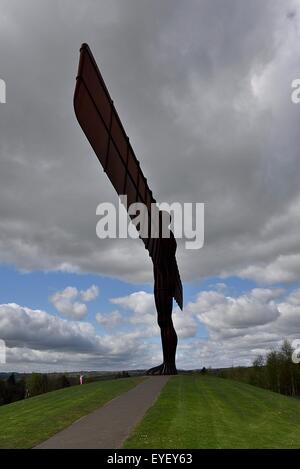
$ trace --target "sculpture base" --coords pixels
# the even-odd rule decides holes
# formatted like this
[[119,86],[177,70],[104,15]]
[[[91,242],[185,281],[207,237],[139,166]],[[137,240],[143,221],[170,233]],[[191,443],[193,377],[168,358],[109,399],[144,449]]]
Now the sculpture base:
[[177,374],[177,370],[175,364],[164,363],[160,365],[152,368],[147,371],[147,375],[175,375]]

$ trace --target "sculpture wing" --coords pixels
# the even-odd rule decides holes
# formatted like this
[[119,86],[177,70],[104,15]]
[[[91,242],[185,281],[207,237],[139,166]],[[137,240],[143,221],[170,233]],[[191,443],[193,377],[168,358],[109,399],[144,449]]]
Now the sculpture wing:
[[[80,58],[74,98],[74,108],[77,119],[80,125],[96,154],[103,168],[113,185],[118,195],[127,195],[128,206],[136,202],[141,202],[147,207],[148,225],[150,229],[151,204],[156,204],[155,200],[130,143],[98,67],[88,45],[84,43],[80,50]],[[157,239],[149,236],[142,239],[153,262],[156,263]],[[180,306],[180,294],[177,301]],[[178,272],[179,281],[181,286],[180,276]]]
[[183,291],[182,284],[178,268],[177,263],[175,258],[175,287],[173,296],[181,310],[183,309]]

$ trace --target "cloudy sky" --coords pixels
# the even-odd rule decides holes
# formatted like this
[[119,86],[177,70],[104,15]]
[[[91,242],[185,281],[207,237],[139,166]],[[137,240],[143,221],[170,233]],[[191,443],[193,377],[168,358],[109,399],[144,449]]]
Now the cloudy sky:
[[151,366],[161,362],[161,349],[152,292],[152,267],[140,240],[99,240],[96,235],[96,207],[101,202],[117,202],[117,197],[76,121],[72,103],[80,44],[85,41],[90,45],[157,201],[205,202],[205,244],[201,250],[189,250],[178,240],[178,262],[184,286],[184,312],[174,309],[174,322],[179,335],[178,366],[188,368],[251,363],[256,354],[277,346],[284,338],[300,338],[300,241],[299,130],[300,106],[291,102],[291,82],[300,76],[300,0],[163,0],[159,1],[141,0],[0,0],[0,79],[5,80],[7,89],[6,104],[0,103],[0,335],[7,345],[7,365],[0,365],[0,370],[20,370],[126,369]]

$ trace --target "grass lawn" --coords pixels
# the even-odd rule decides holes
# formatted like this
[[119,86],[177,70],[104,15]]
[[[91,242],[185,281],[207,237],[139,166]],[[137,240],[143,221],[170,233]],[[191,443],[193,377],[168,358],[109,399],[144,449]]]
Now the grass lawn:
[[171,448],[175,449],[184,448],[300,448],[300,400],[293,398],[287,397],[246,384],[214,377],[188,376],[177,376],[171,378],[163,390],[159,398],[126,442],[123,448]]
[[0,407],[0,448],[30,448],[47,439],[51,436],[69,425],[79,418],[100,407],[110,400],[132,388],[141,381],[141,378],[126,378],[114,380],[96,382],[80,386],[76,386],[55,391],[28,399]]

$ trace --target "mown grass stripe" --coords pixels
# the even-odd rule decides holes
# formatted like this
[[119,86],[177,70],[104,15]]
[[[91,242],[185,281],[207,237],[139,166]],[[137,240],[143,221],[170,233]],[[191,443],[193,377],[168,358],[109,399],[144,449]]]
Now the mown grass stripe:
[[125,379],[103,381],[62,389],[21,401],[0,407],[0,448],[30,448],[45,440],[83,416],[102,406],[107,402],[124,392],[126,392],[141,382],[141,378],[123,378]]
[[284,396],[243,383],[211,377],[193,376],[176,376],[169,381],[163,390],[159,398],[125,443],[124,448],[172,448],[176,449],[185,448],[300,448],[300,400]]

